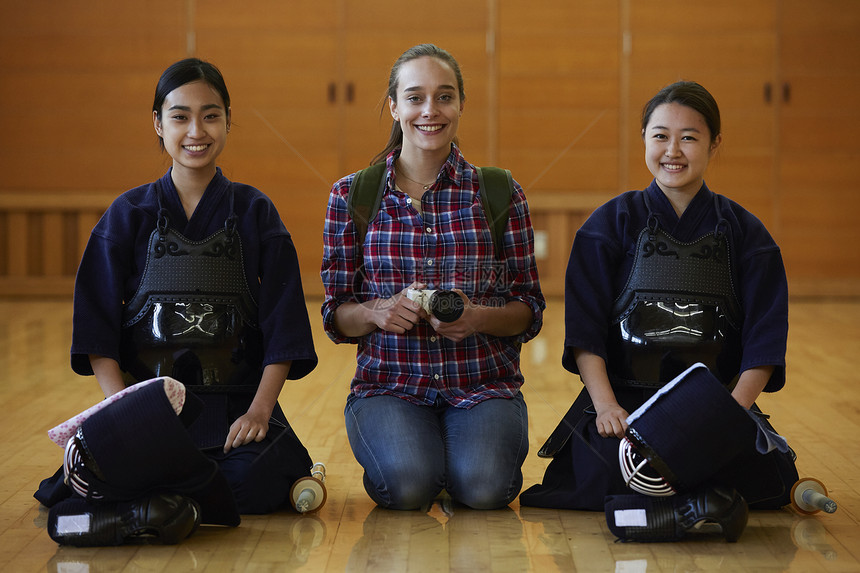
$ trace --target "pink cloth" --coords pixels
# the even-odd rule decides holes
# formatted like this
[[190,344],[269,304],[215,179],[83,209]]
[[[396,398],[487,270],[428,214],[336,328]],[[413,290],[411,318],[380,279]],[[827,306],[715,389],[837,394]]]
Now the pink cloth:
[[65,448],[67,443],[84,421],[103,408],[129,394],[138,390],[146,385],[154,383],[163,383],[165,392],[177,416],[184,406],[186,388],[181,382],[169,377],[160,377],[135,384],[109,397],[48,431],[49,438],[58,445]]

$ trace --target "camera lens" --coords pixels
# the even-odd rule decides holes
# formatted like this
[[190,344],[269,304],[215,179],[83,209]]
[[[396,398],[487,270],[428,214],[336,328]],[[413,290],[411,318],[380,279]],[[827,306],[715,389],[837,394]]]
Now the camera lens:
[[464,303],[460,295],[452,291],[438,290],[430,297],[430,309],[432,314],[438,319],[443,322],[452,322],[457,320],[462,314],[464,310]]

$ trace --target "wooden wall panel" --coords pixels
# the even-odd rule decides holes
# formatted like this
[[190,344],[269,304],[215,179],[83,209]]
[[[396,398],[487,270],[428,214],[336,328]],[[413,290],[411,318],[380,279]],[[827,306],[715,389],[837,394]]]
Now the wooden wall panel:
[[[161,176],[171,162],[158,148],[149,112],[155,83],[166,65],[191,53],[213,61],[223,69],[233,97],[234,126],[220,165],[230,178],[258,186],[274,200],[296,241],[309,294],[321,293],[318,275],[322,218],[332,181],[365,165],[386,140],[391,118],[379,112],[392,62],[407,46],[432,41],[454,53],[463,67],[468,97],[460,131],[462,148],[471,162],[507,166],[536,203],[553,196],[612,194],[646,185],[651,178],[644,165],[638,118],[643,103],[660,87],[679,78],[698,79],[716,95],[724,116],[724,144],[707,175],[708,184],[756,212],[782,244],[792,283],[806,292],[860,292],[860,255],[844,247],[860,240],[851,216],[860,206],[859,156],[852,139],[860,126],[860,47],[855,38],[860,25],[860,4],[853,0],[729,0],[717,4],[667,0],[658,7],[633,0],[550,0],[536,4],[519,0],[439,1],[430,7],[347,0],[262,0],[238,6],[229,0],[145,0],[133,3],[36,0],[7,7],[0,19],[0,115],[5,129],[0,145],[0,194],[11,191],[59,196],[103,191],[110,196]],[[86,212],[40,215],[0,212],[1,274],[73,274],[74,257],[56,255],[58,247],[80,251],[98,214]],[[34,252],[11,254],[7,235],[32,237]],[[575,220],[557,216],[544,218],[548,229],[575,228]],[[439,14],[445,26],[427,26]],[[783,102],[783,84],[789,87],[789,98]]]
[[531,219],[537,241],[543,242],[545,253],[536,248],[538,270],[543,292],[547,297],[563,296],[566,269],[574,236],[580,227],[596,208],[612,198],[613,194],[580,192],[556,192],[554,193],[533,193],[528,195]]
[[765,100],[765,85],[773,85],[777,59],[776,3],[771,0],[736,0],[718,5],[669,0],[658,12],[639,2],[630,2],[629,36],[630,95],[628,112],[629,132],[627,143],[629,170],[628,188],[641,188],[653,178],[644,165],[644,147],[641,137],[641,112],[644,105],[663,86],[679,80],[698,81],[713,94],[720,107],[723,124],[723,144],[706,175],[706,181],[711,188],[738,201],[771,225],[777,225],[775,196],[773,187],[776,150],[776,110],[773,103]]
[[534,194],[557,194],[575,192],[590,193],[616,189],[618,156],[616,150],[608,150],[602,153],[594,151],[579,153],[572,150],[566,153],[562,150],[528,150],[518,151],[511,149],[501,149],[499,164],[510,168],[514,176],[523,187]]
[[857,214],[860,210],[860,152],[853,136],[860,131],[860,113],[856,104],[860,99],[860,45],[857,41],[857,32],[860,27],[860,5],[850,0],[827,0],[813,4],[792,0],[781,3],[780,39],[781,87],[778,191],[782,221],[780,240],[791,280],[819,283],[812,292],[837,291],[840,283],[860,285],[860,251],[853,246],[860,243],[860,227],[857,223]]
[[[503,110],[520,108],[527,104],[536,109],[584,109],[600,110],[617,106],[620,98],[617,78],[609,74],[585,78],[579,75],[537,75],[530,77],[522,77],[511,73],[501,77],[498,88],[500,106]],[[551,130],[546,126],[533,126],[534,131],[540,134]]]
[[75,3],[47,0],[35,0],[4,9],[0,24],[0,111],[4,126],[4,137],[0,142],[0,168],[5,189],[114,189],[119,191],[151,178],[157,172],[158,158],[149,111],[155,83],[164,63],[185,55],[186,27],[184,4],[168,0],[150,0],[138,3],[95,2]]
[[718,4],[680,0],[664,0],[659,9],[648,3],[634,1],[629,3],[633,18],[652,33],[668,35],[677,33],[680,29],[690,35],[702,36],[724,34],[726,38],[731,38],[733,34],[758,33],[765,28],[775,28],[778,20],[775,10],[777,3],[781,0],[723,0]]
[[26,277],[28,274],[29,261],[28,252],[24,247],[29,236],[28,213],[16,212],[14,213],[9,213],[6,219],[7,229],[7,237],[6,242],[7,250],[4,254],[7,262],[7,272],[10,277],[15,278]]
[[620,99],[619,67],[620,55],[619,2],[556,0],[542,3],[539,11],[534,4],[503,0],[499,2],[498,56],[500,109],[498,130],[499,162],[512,170],[515,176],[528,190],[552,193],[614,191],[618,190],[618,123]]
[[[331,33],[337,30],[340,20],[340,7],[344,0],[291,0],[287,2],[272,0],[260,0],[237,6],[234,0],[207,0],[192,2],[195,27],[199,30],[203,29],[223,31],[237,30],[243,32],[251,37],[266,33],[287,35],[294,33]],[[255,51],[254,56],[266,56]]]
[[107,193],[5,193],[0,194],[0,296],[16,295],[35,296],[71,296],[76,269],[91,229],[114,196]]

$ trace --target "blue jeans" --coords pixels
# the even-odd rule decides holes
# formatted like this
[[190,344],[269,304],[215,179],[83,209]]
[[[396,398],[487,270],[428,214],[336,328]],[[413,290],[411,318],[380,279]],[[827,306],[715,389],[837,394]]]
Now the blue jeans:
[[519,393],[514,399],[495,398],[486,400],[467,410],[446,405],[420,406],[394,396],[377,396],[360,398],[350,395],[345,409],[346,429],[354,455],[364,470],[364,485],[370,497],[380,506],[393,509],[418,509],[428,505],[445,488],[454,500],[476,509],[494,509],[506,506],[519,494],[523,480],[521,468],[528,451],[527,406]]

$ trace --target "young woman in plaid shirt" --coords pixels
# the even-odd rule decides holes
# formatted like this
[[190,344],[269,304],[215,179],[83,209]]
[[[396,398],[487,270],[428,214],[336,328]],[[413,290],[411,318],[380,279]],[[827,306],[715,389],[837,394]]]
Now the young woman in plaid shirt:
[[[357,365],[345,411],[347,432],[356,458],[365,469],[364,482],[368,494],[379,506],[396,509],[426,508],[444,488],[454,500],[474,508],[506,507],[519,493],[522,483],[521,467],[528,450],[527,407],[519,390],[524,381],[519,366],[520,345],[539,334],[545,302],[541,293],[533,250],[533,234],[523,190],[514,182],[502,252],[496,257],[491,231],[482,206],[476,168],[464,159],[455,141],[465,98],[461,73],[455,59],[445,51],[427,44],[413,47],[399,58],[391,70],[387,100],[393,120],[390,142],[374,161],[385,161],[384,190],[378,214],[369,223],[362,243],[346,204],[355,173],[336,182],[330,194],[324,232],[324,254],[321,274],[327,295],[321,309],[327,334],[337,343],[357,343]],[[405,295],[408,288],[455,290],[466,306],[461,317],[453,322],[441,322]]]

